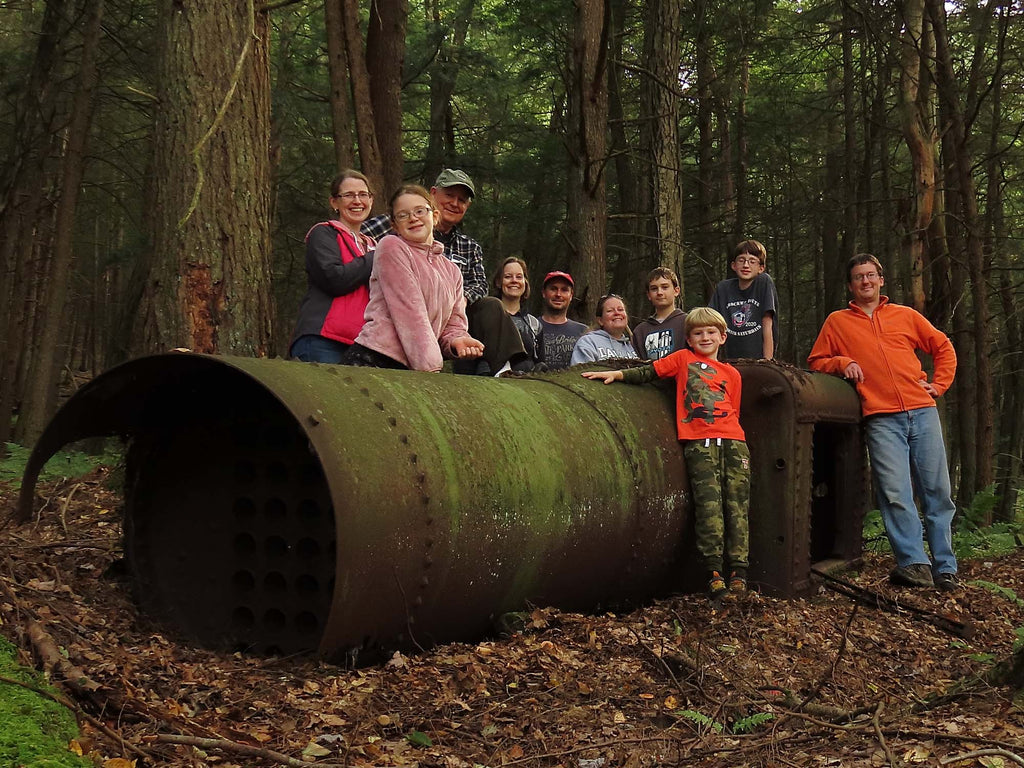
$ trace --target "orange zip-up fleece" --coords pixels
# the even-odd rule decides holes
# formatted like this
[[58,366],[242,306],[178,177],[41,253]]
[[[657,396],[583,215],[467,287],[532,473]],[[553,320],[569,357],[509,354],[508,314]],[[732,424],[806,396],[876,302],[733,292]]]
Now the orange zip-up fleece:
[[940,395],[945,393],[952,384],[956,369],[956,354],[950,339],[919,313],[911,308],[889,302],[888,297],[882,295],[880,304],[870,317],[851,300],[848,308],[831,313],[825,321],[807,360],[811,370],[841,375],[851,362],[856,362],[864,372],[864,381],[856,385],[862,404],[862,414],[895,413],[935,405],[934,399],[920,384],[928,379],[914,350],[919,350],[933,356],[934,372],[932,383]]

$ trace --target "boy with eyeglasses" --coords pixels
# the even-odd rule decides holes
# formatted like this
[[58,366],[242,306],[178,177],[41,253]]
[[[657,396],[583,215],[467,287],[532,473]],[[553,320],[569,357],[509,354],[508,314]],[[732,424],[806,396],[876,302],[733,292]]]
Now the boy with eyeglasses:
[[737,245],[731,267],[738,277],[721,281],[716,288],[708,304],[727,319],[727,338],[722,353],[722,359],[771,359],[775,356],[778,334],[777,311],[778,299],[773,280],[766,272],[766,250],[760,242],[755,240],[745,240]]

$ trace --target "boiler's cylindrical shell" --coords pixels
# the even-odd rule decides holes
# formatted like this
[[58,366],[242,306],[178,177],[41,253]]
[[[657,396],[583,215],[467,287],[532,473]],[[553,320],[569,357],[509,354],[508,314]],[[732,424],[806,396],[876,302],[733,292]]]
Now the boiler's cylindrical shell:
[[139,598],[157,618],[208,645],[286,652],[316,648],[329,659],[365,649],[411,648],[486,634],[495,615],[534,604],[580,609],[650,596],[680,568],[690,525],[687,477],[675,431],[672,388],[611,386],[585,380],[575,371],[519,379],[493,379],[176,353],[137,360],[106,373],[82,389],[47,429],[67,441],[76,414],[90,434],[117,431],[133,434],[126,493],[126,545]]

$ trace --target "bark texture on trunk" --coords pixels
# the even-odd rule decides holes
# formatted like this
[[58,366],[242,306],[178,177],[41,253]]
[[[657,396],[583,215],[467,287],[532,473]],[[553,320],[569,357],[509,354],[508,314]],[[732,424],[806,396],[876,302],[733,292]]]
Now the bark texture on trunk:
[[256,11],[252,0],[206,0],[184,4],[162,0],[160,23],[162,46],[159,62],[160,104],[154,133],[154,209],[151,213],[152,261],[135,334],[137,351],[159,351],[183,346],[196,351],[261,356],[272,350],[271,327],[274,314],[270,286],[270,187],[269,180],[270,112],[269,29],[266,13]]
[[576,0],[574,7],[571,83],[572,95],[569,102],[570,136],[569,156],[570,160],[568,224],[573,251],[571,262],[577,298],[583,300],[585,316],[591,317],[597,298],[605,291],[606,207],[605,166],[607,161],[606,140],[608,112],[607,59],[610,8],[606,0]]

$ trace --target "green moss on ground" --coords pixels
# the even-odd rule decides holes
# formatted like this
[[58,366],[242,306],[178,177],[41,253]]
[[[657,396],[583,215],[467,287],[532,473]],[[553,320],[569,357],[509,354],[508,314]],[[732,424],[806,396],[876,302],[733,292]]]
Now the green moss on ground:
[[[0,682],[0,765],[16,768],[95,768],[92,762],[69,751],[68,743],[79,735],[75,717],[68,709],[33,691],[7,682]],[[43,689],[52,690],[37,672],[21,666],[17,661],[17,649],[0,636],[0,676],[20,681]]]

